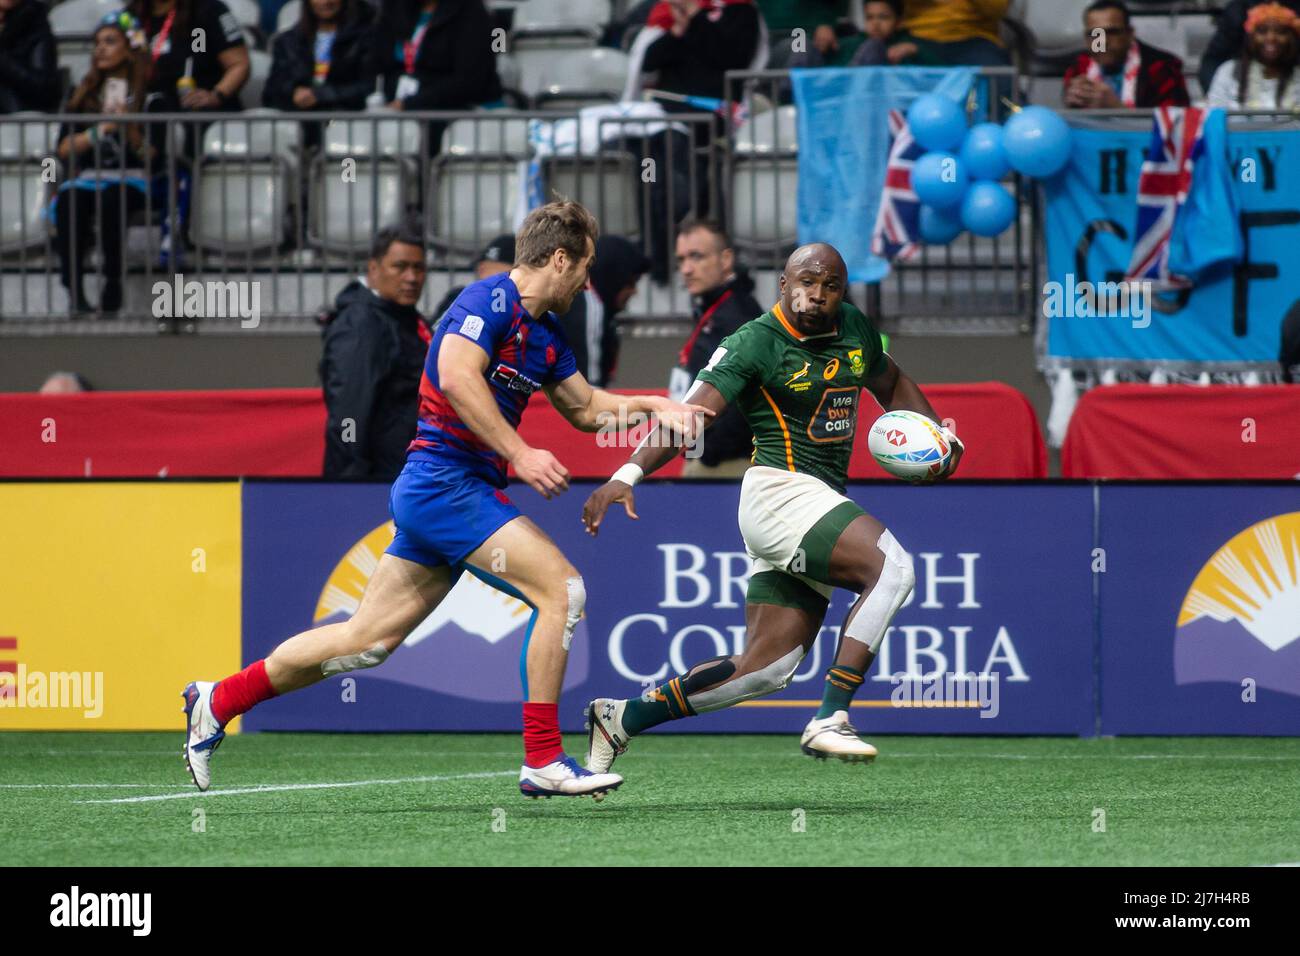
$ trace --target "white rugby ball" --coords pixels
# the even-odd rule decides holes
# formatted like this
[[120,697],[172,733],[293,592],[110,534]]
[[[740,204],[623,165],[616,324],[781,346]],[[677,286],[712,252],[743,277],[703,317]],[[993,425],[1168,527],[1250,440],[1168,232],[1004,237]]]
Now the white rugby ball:
[[930,419],[916,412],[899,410],[885,413],[874,422],[868,434],[868,448],[872,455],[884,470],[897,477],[912,480],[932,477],[938,474],[947,466],[951,453],[951,446],[938,425]]

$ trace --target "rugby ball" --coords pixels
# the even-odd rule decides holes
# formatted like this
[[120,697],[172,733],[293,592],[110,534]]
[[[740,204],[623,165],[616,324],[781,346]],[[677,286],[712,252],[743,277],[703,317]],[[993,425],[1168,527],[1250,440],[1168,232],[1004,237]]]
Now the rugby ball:
[[939,425],[923,415],[910,411],[891,411],[880,416],[868,431],[868,448],[872,455],[884,470],[899,478],[913,480],[934,477],[947,466],[951,453],[951,446],[943,434]]

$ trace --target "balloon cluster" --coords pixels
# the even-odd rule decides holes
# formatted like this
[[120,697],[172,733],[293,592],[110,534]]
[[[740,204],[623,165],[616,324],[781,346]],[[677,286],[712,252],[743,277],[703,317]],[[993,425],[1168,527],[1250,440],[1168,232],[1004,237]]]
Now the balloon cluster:
[[967,129],[965,114],[955,100],[939,94],[926,94],[916,99],[907,112],[907,123],[915,140],[926,152],[913,164],[912,186],[921,202],[919,230],[921,239],[928,244],[948,244],[964,230],[986,237],[996,236],[1010,226],[1016,215],[1015,199],[999,182],[1012,170],[1041,180],[1059,173],[1069,161],[1071,145],[1070,127],[1056,112],[1038,105],[1019,109],[1004,124],[982,123]]

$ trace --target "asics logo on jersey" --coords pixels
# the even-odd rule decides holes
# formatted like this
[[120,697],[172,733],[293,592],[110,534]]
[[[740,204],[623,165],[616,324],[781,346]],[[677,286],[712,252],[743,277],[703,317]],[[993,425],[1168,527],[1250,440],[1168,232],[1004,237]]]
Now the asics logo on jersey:
[[529,395],[541,388],[541,384],[520,373],[517,369],[502,363],[493,368],[490,379],[511,389]]
[[834,358],[826,365],[823,371],[823,378],[828,381],[833,379],[838,373],[840,366],[840,362],[838,358]]
[[806,380],[810,369],[811,361],[805,361],[802,368],[790,376],[790,378],[783,384],[795,391],[803,391],[811,387],[811,381]]

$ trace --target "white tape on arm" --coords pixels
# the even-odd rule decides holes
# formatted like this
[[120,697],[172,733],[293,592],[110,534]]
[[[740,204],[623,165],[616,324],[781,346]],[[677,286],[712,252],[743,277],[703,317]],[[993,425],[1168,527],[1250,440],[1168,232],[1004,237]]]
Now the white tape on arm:
[[611,477],[610,481],[619,481],[626,484],[630,487],[634,487],[643,477],[644,473],[643,469],[639,466],[629,462],[621,466]]

